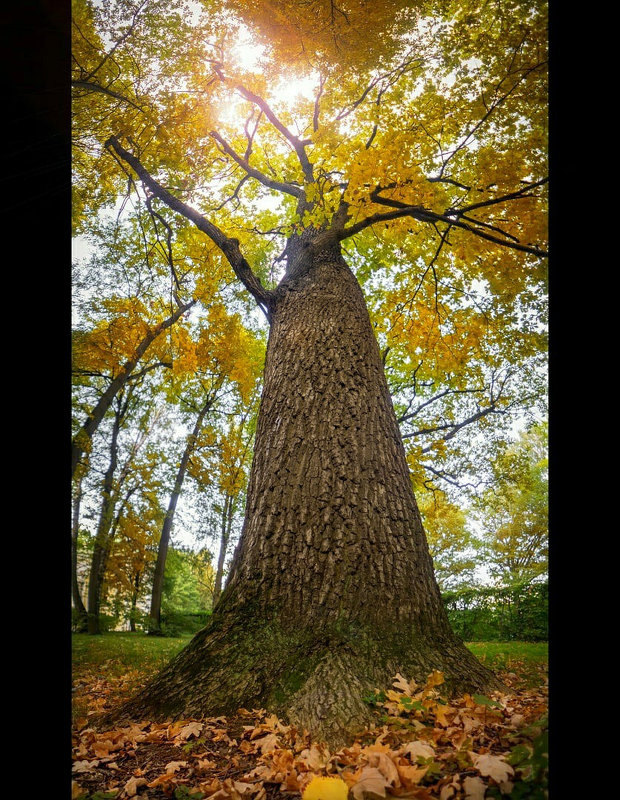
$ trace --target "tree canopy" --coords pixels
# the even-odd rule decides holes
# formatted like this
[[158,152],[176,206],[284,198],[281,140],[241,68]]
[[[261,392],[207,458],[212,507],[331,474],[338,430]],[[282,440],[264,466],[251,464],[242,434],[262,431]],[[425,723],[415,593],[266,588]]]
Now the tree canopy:
[[[210,486],[224,551],[247,483],[247,513],[230,580],[201,639],[214,661],[192,644],[144,697],[185,711],[204,708],[188,677],[202,669],[203,690],[226,705],[241,684],[247,702],[294,694],[292,715],[337,739],[342,719],[323,718],[317,690],[338,690],[346,667],[364,685],[393,663],[379,642],[377,608],[359,618],[363,595],[333,565],[358,553],[361,580],[380,592],[391,575],[394,651],[404,660],[401,632],[408,628],[410,667],[421,673],[439,658],[459,686],[486,687],[491,675],[452,638],[441,604],[413,486],[436,553],[468,576],[473,567],[457,553],[468,540],[458,492],[483,493],[491,483],[503,498],[486,518],[498,552],[526,527],[537,554],[524,566],[545,569],[540,524],[545,492],[539,469],[521,468],[521,455],[509,447],[513,427],[542,419],[546,406],[547,156],[547,11],[545,2],[446,0],[367,2],[363,0],[201,0],[115,0],[103,3],[73,0],[73,226],[92,251],[76,268],[74,471],[77,515],[85,486],[99,506],[90,588],[93,608],[118,530],[130,531],[131,471],[140,468],[137,445],[153,441],[144,495],[176,498],[185,472],[204,490]],[[378,647],[377,669],[320,652],[308,626],[290,635],[289,622],[310,594],[321,603],[332,591],[323,622],[344,640],[367,624],[368,654]],[[280,637],[313,654],[303,691],[283,686],[290,667],[274,643]],[[271,625],[271,607],[283,610],[276,636],[257,630],[255,643],[234,632],[258,602],[257,625]],[[266,338],[268,342],[258,423],[254,421]],[[306,545],[316,562],[306,573],[298,564]],[[241,679],[232,675],[226,659],[239,657]],[[359,697],[347,697],[359,720],[364,714]],[[255,429],[253,477],[246,478]],[[385,547],[379,563],[364,548]],[[363,543],[348,536],[352,524]],[[296,584],[294,603],[284,596]]]

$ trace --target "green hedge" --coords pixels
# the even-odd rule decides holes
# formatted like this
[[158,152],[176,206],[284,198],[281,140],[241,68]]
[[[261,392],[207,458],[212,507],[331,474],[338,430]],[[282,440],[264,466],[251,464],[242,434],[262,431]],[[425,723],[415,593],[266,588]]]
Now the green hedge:
[[191,613],[185,613],[170,611],[162,612],[161,617],[161,628],[164,635],[173,637],[185,635],[193,635],[203,628],[207,623],[211,611]]
[[469,588],[445,592],[442,595],[449,619],[455,632],[465,641],[548,641],[548,582],[521,584],[504,587]]

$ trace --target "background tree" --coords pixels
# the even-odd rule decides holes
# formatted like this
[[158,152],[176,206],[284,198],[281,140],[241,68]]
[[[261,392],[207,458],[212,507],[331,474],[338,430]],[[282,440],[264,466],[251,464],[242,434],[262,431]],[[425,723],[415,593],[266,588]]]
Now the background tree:
[[482,556],[492,577],[499,583],[507,584],[527,582],[548,574],[548,513],[547,509],[548,483],[547,423],[542,421],[521,434],[517,442],[504,448],[493,465],[496,480],[492,486],[482,494],[476,506],[475,518],[481,530]]
[[[509,1],[481,12],[466,3],[374,4],[351,1],[345,9],[317,1],[287,4],[285,25],[270,4],[240,5],[245,22],[265,38],[260,70],[236,60],[234,43],[241,26],[214,3],[205,16],[216,32],[195,61],[178,62],[192,38],[181,22],[167,31],[176,45],[159,53],[158,87],[149,95],[149,119],[135,109],[139,79],[154,50],[140,49],[155,24],[136,7],[92,9],[92,25],[103,33],[79,62],[115,63],[126,94],[121,98],[96,90],[97,102],[112,102],[105,125],[96,123],[86,95],[76,116],[97,144],[85,171],[103,175],[120,192],[125,180],[160,214],[165,207],[195,226],[208,243],[210,267],[223,269],[254,301],[271,325],[243,532],[224,591],[205,630],[121,713],[166,716],[265,705],[334,743],[369,718],[362,692],[389,680],[396,670],[422,680],[431,669],[442,669],[451,691],[487,689],[495,681],[453,634],[441,602],[384,369],[386,341],[378,343],[362,290],[404,283],[413,322],[402,330],[425,332],[406,355],[415,363],[418,348],[440,353],[452,396],[478,393],[480,406],[466,416],[488,423],[494,410],[510,404],[501,370],[514,359],[518,369],[545,344],[535,313],[543,302],[545,273],[545,8]],[[294,72],[315,83],[313,99],[289,105],[278,82],[285,60],[288,83]],[[481,380],[457,381],[477,355],[493,358]],[[479,283],[491,308],[468,307],[464,300]],[[440,395],[441,358],[436,372],[417,385]],[[464,427],[458,415],[443,430],[439,445]],[[432,305],[418,304],[415,287],[427,281]],[[83,193],[83,204],[101,209],[101,195]],[[127,59],[120,57],[135,35],[138,45]],[[464,335],[477,322],[486,335]],[[391,264],[391,282],[380,280]]]

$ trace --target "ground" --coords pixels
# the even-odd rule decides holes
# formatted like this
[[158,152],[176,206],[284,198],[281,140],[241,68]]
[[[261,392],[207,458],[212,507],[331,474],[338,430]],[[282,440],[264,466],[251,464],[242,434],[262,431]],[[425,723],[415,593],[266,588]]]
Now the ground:
[[349,787],[350,800],[389,800],[393,797],[426,800],[477,800],[500,798],[542,800],[547,797],[547,647],[545,643],[469,643],[468,648],[497,673],[511,691],[501,694],[465,696],[447,701],[442,696],[442,675],[432,672],[425,685],[414,686],[405,676],[394,676],[393,686],[379,687],[365,698],[377,717],[373,727],[347,747],[334,752],[262,709],[239,709],[236,716],[179,720],[159,723],[143,720],[111,730],[98,730],[91,725],[96,716],[126,698],[187,643],[188,638],[168,639],[132,634],[109,634],[99,637],[73,635],[73,800],[193,798],[199,800],[296,800],[314,776],[339,775]]

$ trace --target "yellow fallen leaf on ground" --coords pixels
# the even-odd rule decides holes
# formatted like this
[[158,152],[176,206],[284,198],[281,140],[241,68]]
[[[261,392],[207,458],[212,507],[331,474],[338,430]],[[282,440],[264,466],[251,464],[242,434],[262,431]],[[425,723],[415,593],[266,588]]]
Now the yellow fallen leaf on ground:
[[348,794],[348,788],[346,783],[341,779],[337,777],[327,777],[317,776],[308,785],[304,791],[303,796],[303,800],[347,800]]

